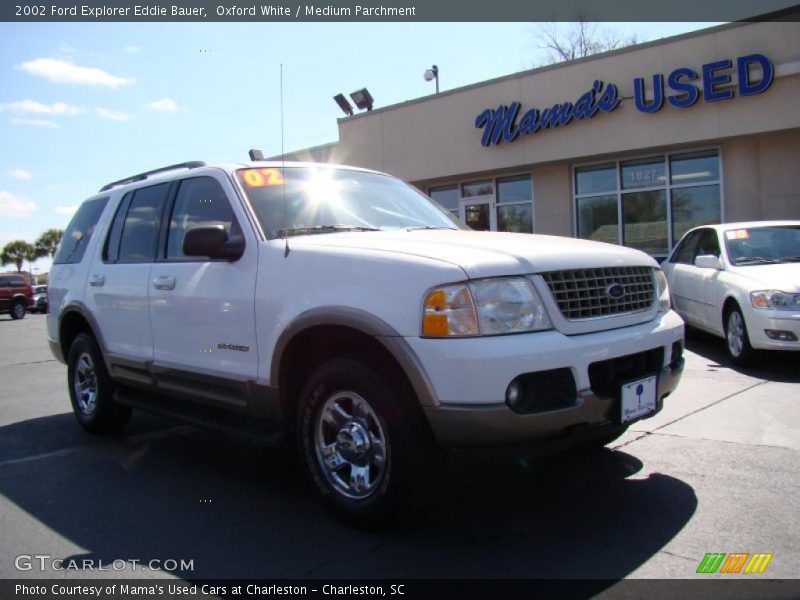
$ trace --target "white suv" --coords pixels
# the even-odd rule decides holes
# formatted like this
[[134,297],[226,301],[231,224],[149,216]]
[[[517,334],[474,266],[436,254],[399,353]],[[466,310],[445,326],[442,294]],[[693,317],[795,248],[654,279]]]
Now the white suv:
[[425,491],[422,475],[436,475],[439,448],[512,445],[560,448],[574,443],[604,444],[619,436],[632,421],[654,415],[678,382],[683,366],[683,322],[670,308],[667,284],[657,263],[644,253],[618,246],[560,237],[470,231],[417,189],[387,175],[362,169],[310,164],[256,161],[234,164],[183,163],[111,183],[83,203],[66,230],[50,276],[48,330],[53,355],[67,364],[69,392],[78,421],[91,432],[120,429],[135,407],[204,425],[261,437],[277,434],[296,437],[306,468],[319,491],[339,513],[363,521],[382,519]]

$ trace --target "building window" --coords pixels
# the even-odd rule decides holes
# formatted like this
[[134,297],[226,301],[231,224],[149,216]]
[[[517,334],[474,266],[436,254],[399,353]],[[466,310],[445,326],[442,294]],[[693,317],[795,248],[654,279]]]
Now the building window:
[[533,233],[533,187],[530,175],[519,175],[507,177],[464,182],[456,184],[428,188],[428,193],[434,200],[463,221],[473,229],[527,233]]
[[532,179],[528,176],[513,177],[497,179],[497,231],[503,231],[521,233],[533,233]]
[[457,217],[459,216],[459,201],[460,199],[458,186],[456,184],[451,186],[446,186],[429,189],[429,196],[444,208]]
[[632,160],[613,162],[576,168],[574,184],[578,238],[621,244],[641,250],[655,256],[666,256],[674,245],[686,231],[696,226],[721,222],[721,199],[719,154],[717,150],[654,156]]

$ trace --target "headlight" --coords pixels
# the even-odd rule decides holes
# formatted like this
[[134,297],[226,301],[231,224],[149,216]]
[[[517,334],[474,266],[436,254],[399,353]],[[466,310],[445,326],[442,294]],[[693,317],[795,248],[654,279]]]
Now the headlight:
[[787,293],[776,290],[759,291],[751,292],[750,297],[753,308],[762,309],[793,310],[800,310],[800,294],[796,293]]
[[469,284],[446,286],[432,290],[425,298],[423,321],[423,335],[436,337],[490,335],[525,332],[553,328],[544,308],[541,299],[530,281],[524,278],[505,278],[480,280]]
[[667,312],[671,307],[670,297],[667,280],[664,272],[660,269],[656,269],[654,273],[656,285],[656,292],[658,304],[658,312]]

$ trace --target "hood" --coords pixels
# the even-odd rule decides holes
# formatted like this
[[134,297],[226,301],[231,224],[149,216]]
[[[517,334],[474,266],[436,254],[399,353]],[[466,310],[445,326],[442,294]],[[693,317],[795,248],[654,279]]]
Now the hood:
[[575,268],[591,268],[617,266],[658,266],[654,259],[642,252],[621,246],[572,238],[541,235],[455,230],[409,230],[372,232],[348,232],[299,236],[289,239],[289,247],[334,247],[407,254],[444,261],[461,267],[470,278],[515,275]]
[[792,293],[800,293],[800,263],[782,263],[780,264],[772,264],[732,267],[731,272],[750,282],[749,287],[751,291],[772,289]]

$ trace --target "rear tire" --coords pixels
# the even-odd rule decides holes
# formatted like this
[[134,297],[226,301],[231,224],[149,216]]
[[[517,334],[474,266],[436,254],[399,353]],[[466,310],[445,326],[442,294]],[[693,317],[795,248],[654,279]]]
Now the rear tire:
[[131,414],[131,408],[114,403],[113,396],[116,386],[108,373],[101,353],[93,337],[83,332],[75,338],[70,348],[67,361],[68,369],[68,385],[73,411],[79,423],[88,431],[95,433],[114,433],[120,431],[127,423]]
[[359,527],[374,528],[407,521],[435,489],[430,483],[440,474],[440,454],[413,395],[365,362],[349,358],[337,358],[322,363],[310,376],[301,394],[298,418],[298,439],[301,457],[306,471],[328,508],[348,523]]
[[756,352],[751,346],[745,322],[741,311],[738,305],[733,305],[727,312],[725,318],[725,331],[726,351],[731,362],[738,366],[748,366],[754,363],[756,356]]
[[10,313],[11,317],[15,320],[19,320],[25,317],[27,309],[25,302],[21,300],[16,300],[12,303]]

